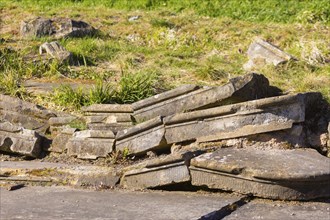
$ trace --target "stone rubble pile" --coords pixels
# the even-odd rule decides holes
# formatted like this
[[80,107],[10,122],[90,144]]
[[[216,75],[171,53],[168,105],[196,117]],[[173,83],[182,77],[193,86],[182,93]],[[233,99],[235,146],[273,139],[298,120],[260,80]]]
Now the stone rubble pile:
[[107,104],[98,104],[83,108],[83,117],[88,129],[80,131],[67,126],[78,117],[51,112],[26,102],[5,96],[0,95],[0,150],[36,157],[45,148],[41,146],[43,136],[37,132],[51,132],[53,140],[49,151],[66,154],[83,159],[95,159],[108,156],[113,152],[121,152],[133,157],[158,156],[122,169],[121,186],[136,189],[152,188],[178,184],[189,184],[193,186],[232,191],[273,199],[304,200],[330,196],[330,159],[322,155],[330,152],[330,107],[320,93],[305,93],[281,95],[278,89],[270,86],[268,80],[262,75],[254,73],[232,79],[226,85],[214,87],[201,87],[193,85],[185,85],[129,105]]

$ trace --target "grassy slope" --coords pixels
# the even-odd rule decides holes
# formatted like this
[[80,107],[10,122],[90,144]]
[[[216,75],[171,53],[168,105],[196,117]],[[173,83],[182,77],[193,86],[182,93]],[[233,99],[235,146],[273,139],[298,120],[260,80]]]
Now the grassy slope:
[[[261,1],[237,0],[227,1],[169,0],[165,1],[145,0],[131,1],[127,0],[97,1],[80,0],[62,1],[32,0],[16,1],[4,0],[0,3],[2,24],[0,33],[3,38],[15,40],[0,44],[0,48],[15,47],[19,52],[16,58],[11,59],[11,65],[0,66],[0,74],[4,75],[0,81],[0,89],[9,91],[1,86],[10,82],[15,91],[16,81],[21,78],[37,77],[55,80],[65,75],[76,80],[94,80],[100,78],[109,82],[125,84],[127,80],[120,80],[125,76],[137,74],[151,75],[153,86],[159,90],[166,89],[185,83],[216,85],[224,83],[231,77],[245,73],[241,66],[247,61],[246,50],[255,37],[260,37],[276,45],[298,58],[299,62],[292,62],[276,68],[269,66],[256,70],[269,78],[272,84],[280,87],[285,91],[297,92],[308,91],[321,91],[330,102],[330,65],[322,61],[330,58],[330,2],[326,0],[296,1],[267,0]],[[25,64],[17,65],[17,61],[26,53],[36,53],[40,44],[50,39],[37,39],[21,40],[19,34],[19,21],[34,16],[57,17],[61,16],[84,20],[101,30],[101,36],[90,38],[61,40],[61,44],[80,58],[93,66],[74,68],[53,64],[47,67],[35,67]],[[141,15],[138,20],[129,23],[128,18],[135,15]],[[319,61],[311,62],[316,53],[320,55]],[[147,91],[146,96],[153,94]],[[125,100],[131,100],[130,96]]]

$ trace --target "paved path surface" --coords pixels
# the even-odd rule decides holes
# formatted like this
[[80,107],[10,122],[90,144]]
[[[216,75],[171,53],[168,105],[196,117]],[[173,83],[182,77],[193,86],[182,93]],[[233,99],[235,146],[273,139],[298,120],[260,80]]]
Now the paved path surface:
[[145,219],[197,219],[206,214],[214,211],[239,199],[237,196],[222,194],[201,194],[189,192],[138,192],[116,191],[97,191],[81,190],[64,187],[35,187],[29,186],[14,191],[0,190],[1,204],[0,203],[1,214],[0,219],[42,219],[46,220],[51,219],[109,219],[113,220],[118,219],[122,220]]
[[257,219],[268,220],[325,220],[330,220],[330,200],[326,202],[293,202],[273,201],[256,199],[246,204],[238,209],[234,212],[222,219],[225,220],[253,220]]

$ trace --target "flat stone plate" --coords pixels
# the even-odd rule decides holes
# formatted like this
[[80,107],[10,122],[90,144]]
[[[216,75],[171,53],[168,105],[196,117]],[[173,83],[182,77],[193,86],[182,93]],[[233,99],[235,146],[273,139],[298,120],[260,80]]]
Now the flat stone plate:
[[330,179],[330,158],[323,156],[313,149],[296,149],[292,150],[266,149],[268,150],[252,149],[222,148],[215,152],[204,154],[192,159],[191,166],[238,175],[247,178],[252,178],[276,181],[325,181]]

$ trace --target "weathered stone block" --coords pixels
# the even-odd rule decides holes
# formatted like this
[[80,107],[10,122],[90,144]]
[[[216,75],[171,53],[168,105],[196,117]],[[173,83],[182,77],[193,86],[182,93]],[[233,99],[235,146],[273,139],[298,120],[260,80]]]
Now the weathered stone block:
[[61,153],[65,151],[66,149],[66,144],[67,144],[69,140],[72,136],[77,130],[76,128],[64,128],[53,140],[51,146],[50,151],[55,152]]
[[85,107],[83,107],[82,110],[83,112],[96,113],[132,113],[133,111],[133,109],[131,105],[127,104],[95,104]]
[[83,131],[77,132],[73,134],[72,138],[70,138],[66,146],[68,150],[68,154],[72,156],[76,156],[82,159],[96,159],[99,157],[105,157],[112,152],[115,140],[115,135],[110,131],[85,130]]
[[2,151],[15,153],[33,157],[38,157],[42,150],[41,143],[41,136],[34,131],[23,128],[12,124],[8,122],[2,122],[0,125],[0,150]]
[[116,136],[116,150],[121,151],[128,150],[129,154],[143,154],[151,150],[161,150],[168,146],[165,140],[164,141],[165,128],[162,121],[162,117],[158,117],[153,119],[134,126],[132,127],[118,132]]
[[166,117],[164,121],[166,128],[165,138],[168,143],[172,143],[181,142],[189,140],[196,140],[201,142],[241,137],[261,133],[292,128],[293,123],[303,122],[305,118],[305,105],[304,98],[309,94],[299,94],[297,95],[290,95],[268,98],[214,108],[192,112],[178,114]]
[[87,124],[98,123],[104,123],[108,124],[115,123],[128,123],[132,124],[131,114],[123,114],[117,113],[119,114],[104,115],[100,115],[86,116],[84,117]]
[[190,181],[190,177],[188,167],[184,164],[184,160],[180,162],[178,162],[150,168],[143,168],[129,171],[125,173],[121,180],[121,185],[126,188],[141,189],[149,188],[153,188],[159,186],[164,186],[169,185],[186,182]]
[[200,88],[199,86],[195,85],[183,85],[179,87],[151,97],[136,102],[132,104],[134,111],[136,111],[142,108],[153,105],[160,102],[189,93],[196,90]]
[[87,125],[88,129],[93,130],[109,130],[113,132],[115,134],[119,133],[118,132],[128,128],[132,127],[132,123],[108,123],[110,124],[104,123],[91,123]]
[[58,39],[60,38],[73,37],[82,37],[95,34],[98,31],[91,26],[85,22],[73,20],[68,18],[61,18],[47,19],[40,17],[26,21],[22,21],[20,31],[21,29],[21,34],[25,37],[35,37],[52,36]]
[[[70,64],[73,64],[73,58],[72,54],[68,51],[56,41],[54,41],[49,43],[47,42],[42,44],[39,48],[39,54],[41,57],[46,59],[46,60],[55,59],[60,62],[66,62]],[[44,58],[43,56],[45,54],[47,55]]]
[[[231,79],[230,82],[222,86],[216,87],[206,87],[186,93],[179,93],[175,96],[171,95],[169,99],[163,99],[159,103],[155,96],[147,99],[145,105],[142,100],[137,104],[133,104],[133,109],[135,105],[133,117],[138,121],[144,121],[157,116],[166,116],[182,112],[189,111],[221,105],[221,103],[230,98],[233,101],[243,101],[266,97],[276,94],[275,90],[269,86],[268,80],[262,75],[252,73],[247,75]],[[153,102],[152,100],[157,100]]]
[[15,124],[20,124],[25,128],[33,130],[37,130],[41,132],[44,132],[49,128],[48,119],[52,117],[56,117],[55,112],[46,109],[40,106],[12,97],[0,94],[0,119],[8,121]]
[[51,117],[48,121],[49,125],[54,126],[63,126],[69,124],[74,121],[74,120],[78,118],[74,116],[64,116],[60,117]]
[[245,194],[251,193],[255,196],[274,199],[293,200],[306,200],[330,196],[330,172],[329,167],[330,159],[321,155],[316,151],[312,149],[278,150],[276,149],[269,150],[224,148],[212,153],[207,153],[194,158],[191,161],[190,171],[193,185],[200,186],[207,185],[209,188],[233,191]]
[[250,70],[258,66],[268,64],[272,64],[276,66],[289,60],[294,59],[292,56],[284,52],[277,47],[267,42],[260,39],[256,39],[250,46],[247,52],[249,59],[249,61],[243,66],[245,70]]

